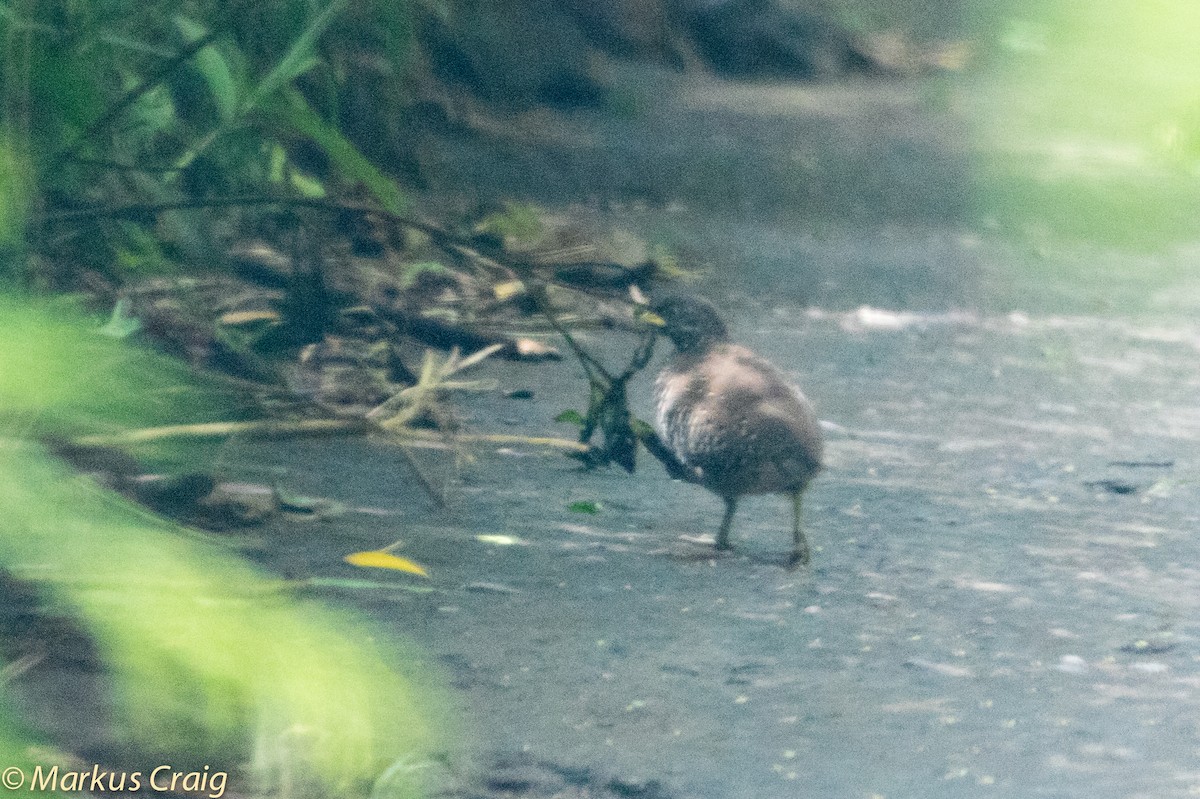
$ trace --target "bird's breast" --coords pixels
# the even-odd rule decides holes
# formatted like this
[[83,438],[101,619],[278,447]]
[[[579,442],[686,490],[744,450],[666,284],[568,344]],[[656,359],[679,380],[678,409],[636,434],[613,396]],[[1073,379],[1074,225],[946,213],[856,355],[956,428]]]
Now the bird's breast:
[[724,496],[800,490],[820,468],[821,444],[818,423],[807,400],[764,360],[745,349],[732,345],[699,358],[679,356],[661,372],[655,386],[656,427],[660,437],[680,461],[694,470],[701,484]]

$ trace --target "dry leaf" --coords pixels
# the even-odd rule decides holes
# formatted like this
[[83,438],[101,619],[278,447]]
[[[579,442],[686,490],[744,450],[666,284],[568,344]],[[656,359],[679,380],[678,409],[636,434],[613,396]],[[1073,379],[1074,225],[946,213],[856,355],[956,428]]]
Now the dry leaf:
[[370,551],[358,552],[345,556],[344,561],[353,565],[365,568],[379,568],[396,570],[410,573],[425,577],[429,577],[425,568],[415,562],[381,550]]
[[499,283],[493,286],[493,293],[497,300],[502,302],[525,292],[525,286],[523,282],[519,280],[511,280]]
[[515,342],[517,356],[523,360],[561,360],[561,355],[554,347],[539,341],[527,338],[517,338]]
[[251,310],[249,311],[234,311],[223,314],[219,319],[220,323],[227,326],[240,326],[263,322],[281,322],[280,314],[274,311],[266,310]]

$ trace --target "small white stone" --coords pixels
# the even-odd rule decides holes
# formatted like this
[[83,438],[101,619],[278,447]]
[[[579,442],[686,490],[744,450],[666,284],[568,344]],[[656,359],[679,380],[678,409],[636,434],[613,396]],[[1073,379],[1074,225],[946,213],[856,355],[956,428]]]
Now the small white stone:
[[1066,673],[1075,674],[1081,674],[1086,673],[1089,669],[1088,663],[1082,657],[1075,655],[1064,655],[1060,659],[1055,668]]

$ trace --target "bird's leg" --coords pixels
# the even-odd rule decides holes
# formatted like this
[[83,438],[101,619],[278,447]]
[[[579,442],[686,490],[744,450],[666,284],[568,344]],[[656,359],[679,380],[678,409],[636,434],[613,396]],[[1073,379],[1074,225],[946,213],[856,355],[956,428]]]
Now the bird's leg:
[[731,497],[726,497],[724,500],[726,506],[724,516],[717,534],[715,545],[716,550],[727,550],[731,548],[729,541],[729,534],[733,518],[736,510],[737,500]]
[[793,528],[794,548],[789,560],[789,567],[809,563],[809,546],[801,528],[802,491],[796,491],[793,495]]

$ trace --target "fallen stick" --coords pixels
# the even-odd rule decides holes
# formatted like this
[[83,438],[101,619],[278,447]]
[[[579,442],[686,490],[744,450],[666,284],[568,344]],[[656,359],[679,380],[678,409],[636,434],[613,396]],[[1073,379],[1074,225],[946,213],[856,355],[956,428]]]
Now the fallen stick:
[[510,434],[450,434],[409,428],[387,431],[370,421],[362,419],[309,419],[294,421],[265,421],[201,423],[144,428],[120,433],[87,435],[74,439],[73,443],[83,446],[119,446],[170,440],[200,440],[238,436],[253,438],[280,438],[337,435],[357,433],[380,433],[406,444],[446,447],[455,443],[523,444],[575,452],[589,451],[588,445],[568,439]]

